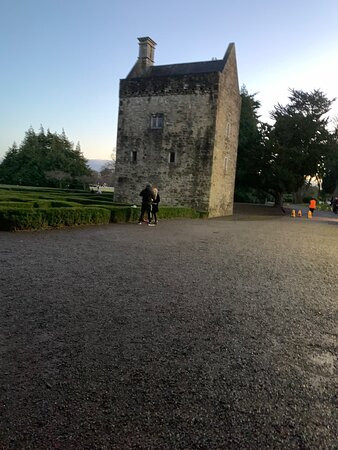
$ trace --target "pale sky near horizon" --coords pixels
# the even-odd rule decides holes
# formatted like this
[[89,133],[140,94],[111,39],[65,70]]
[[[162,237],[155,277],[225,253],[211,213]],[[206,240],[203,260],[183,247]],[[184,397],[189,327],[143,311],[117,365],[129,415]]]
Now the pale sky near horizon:
[[[235,41],[240,85],[245,84],[250,94],[258,92],[256,98],[262,103],[261,118],[267,120],[271,110],[277,102],[287,103],[288,88],[308,90],[320,89],[331,98],[338,96],[338,0],[283,0],[235,0],[231,2],[224,0],[173,0],[161,3],[147,0],[0,0],[0,160],[15,140],[19,145],[30,125],[37,131],[41,124],[52,131],[62,132],[62,128],[75,144],[79,140],[85,157],[92,159],[109,159],[116,142],[119,79],[126,77],[138,56],[138,36],[149,36],[156,41],[155,65],[209,60],[223,57],[229,43]],[[338,100],[329,115],[338,116]]]

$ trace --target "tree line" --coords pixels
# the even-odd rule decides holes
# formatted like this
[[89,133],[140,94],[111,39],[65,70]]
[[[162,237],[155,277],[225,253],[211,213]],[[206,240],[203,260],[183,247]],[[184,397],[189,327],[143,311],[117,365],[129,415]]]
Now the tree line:
[[42,126],[37,134],[32,127],[26,133],[23,141],[19,147],[15,142],[8,150],[0,166],[0,183],[6,184],[49,187],[70,188],[87,188],[89,184],[102,183],[106,182],[108,185],[112,179],[113,169],[113,163],[102,168],[100,172],[92,171],[82,153],[79,142],[74,149],[74,144],[69,140],[63,130],[61,134],[49,132],[51,130],[44,131]]
[[296,194],[306,184],[317,180],[319,193],[332,195],[337,187],[338,175],[338,122],[330,131],[328,114],[335,99],[330,99],[320,90],[305,92],[301,90],[290,89],[289,102],[285,105],[277,104],[271,113],[272,124],[265,123],[259,120],[259,114],[260,102],[255,99],[255,94],[250,95],[244,85],[241,90],[242,105],[241,114],[236,179],[235,200],[239,201],[262,200],[268,196],[274,200],[276,205],[281,205],[285,194]]
[[[276,205],[281,205],[285,194],[297,194],[306,183],[317,181],[320,193],[332,195],[337,188],[338,172],[338,119],[330,130],[328,114],[335,99],[329,99],[320,89],[309,92],[291,89],[288,103],[284,106],[278,103],[271,112],[272,124],[261,121],[259,117],[260,102],[255,98],[255,94],[249,94],[246,88],[242,86],[241,93],[242,103],[240,123],[236,179],[235,201],[263,201],[268,197],[274,200]],[[105,182],[111,185],[114,167],[113,161],[98,173],[91,170],[82,154],[79,143],[74,147],[63,131],[60,135],[41,128],[37,134],[32,127],[26,132],[24,140],[19,147],[14,143],[7,152],[0,166],[0,183],[37,186],[85,188],[91,183]]]

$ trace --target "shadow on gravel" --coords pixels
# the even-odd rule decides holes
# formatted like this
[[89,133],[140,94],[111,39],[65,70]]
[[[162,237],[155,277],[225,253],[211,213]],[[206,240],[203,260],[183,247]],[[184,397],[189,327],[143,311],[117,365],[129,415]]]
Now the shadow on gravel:
[[337,226],[338,224],[338,217],[337,219],[333,218],[322,218],[318,219],[313,219],[314,222],[325,223],[325,224]]
[[283,212],[282,208],[263,205],[244,203],[235,203],[234,205],[233,216],[226,217],[226,219],[235,221],[239,220],[244,221],[269,220],[276,218],[287,216],[289,215],[289,211],[286,208]]

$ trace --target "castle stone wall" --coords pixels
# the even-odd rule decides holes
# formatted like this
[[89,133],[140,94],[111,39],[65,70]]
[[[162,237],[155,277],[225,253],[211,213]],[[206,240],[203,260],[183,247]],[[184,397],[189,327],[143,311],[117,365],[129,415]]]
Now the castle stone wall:
[[[201,210],[207,210],[209,205],[209,197],[215,130],[215,123],[218,95],[218,74],[209,74],[197,77],[162,77],[158,79],[121,80],[120,91],[120,108],[119,113],[116,169],[117,175],[116,202],[140,203],[139,192],[148,182],[157,186],[160,192],[162,204],[194,207]],[[151,114],[162,113],[164,117],[163,129],[150,129]],[[175,152],[176,159],[174,163],[169,162],[169,152]],[[132,151],[137,151],[137,162],[132,161]]]
[[[230,44],[223,60],[218,60],[163,66],[143,65],[138,61],[126,79],[120,81],[120,98],[117,143],[115,201],[140,204],[139,192],[149,183],[159,188],[162,205],[193,207],[198,210],[208,211],[210,217],[222,216],[232,214],[240,112],[240,98],[234,45]],[[151,117],[157,114],[163,116],[163,127],[151,128]],[[150,37],[139,39],[150,43]],[[175,156],[175,162],[170,160],[170,155]]]
[[240,117],[241,99],[239,91],[235,52],[231,51],[228,57],[226,65],[220,77],[216,124],[214,146],[213,162],[209,206],[209,217],[232,215],[233,211],[233,202],[237,155],[238,138]]

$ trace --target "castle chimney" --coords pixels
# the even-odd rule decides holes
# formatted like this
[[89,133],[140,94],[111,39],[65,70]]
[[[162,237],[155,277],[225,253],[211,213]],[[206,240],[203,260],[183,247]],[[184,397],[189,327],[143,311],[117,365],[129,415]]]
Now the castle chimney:
[[139,43],[139,63],[141,63],[142,67],[152,66],[154,62],[154,54],[156,43],[149,37],[140,37],[139,39],[138,37]]

